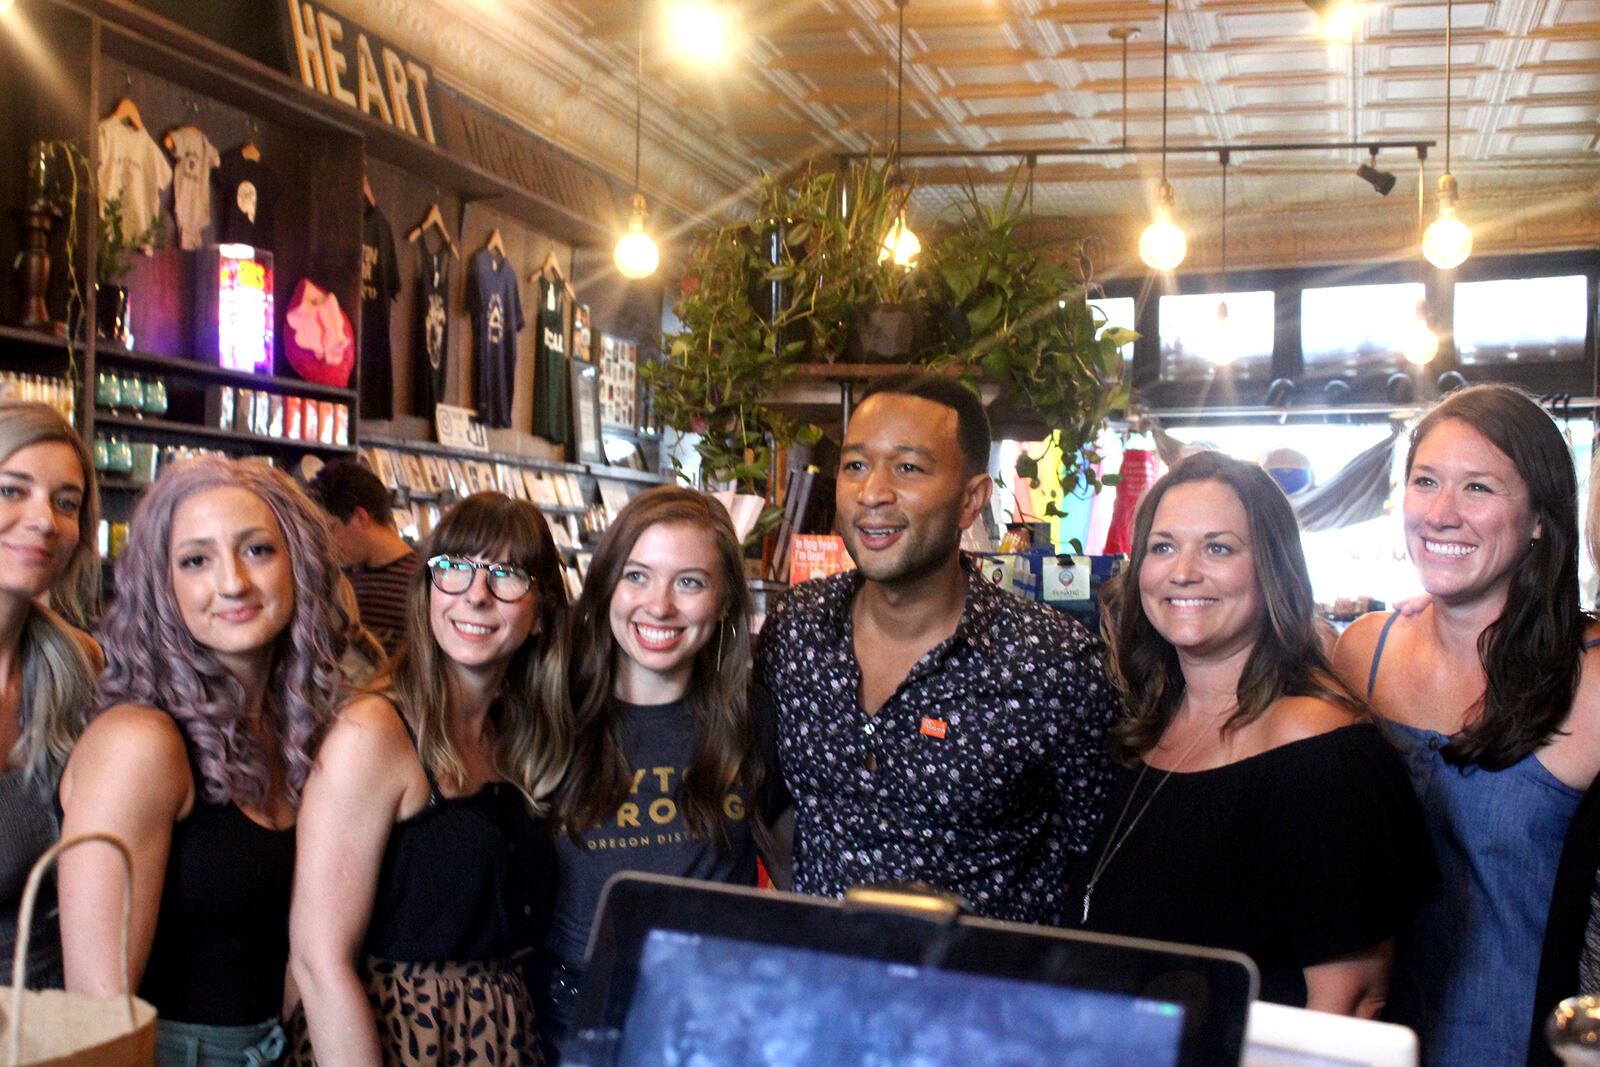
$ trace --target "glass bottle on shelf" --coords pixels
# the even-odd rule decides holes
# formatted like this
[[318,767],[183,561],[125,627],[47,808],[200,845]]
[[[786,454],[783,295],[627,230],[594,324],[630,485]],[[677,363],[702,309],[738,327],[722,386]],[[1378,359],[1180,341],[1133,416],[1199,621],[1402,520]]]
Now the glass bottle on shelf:
[[143,399],[143,381],[137,374],[128,374],[121,378],[119,388],[120,406],[136,417],[142,417]]
[[114,372],[101,370],[96,373],[95,390],[95,406],[100,409],[113,411],[118,405],[118,381]]
[[127,438],[113,437],[111,443],[108,455],[111,471],[118,474],[126,475],[131,473],[133,464],[131,445]]
[[104,434],[97,434],[94,440],[92,453],[95,472],[104,473],[110,469],[109,454],[109,444]]
[[168,396],[164,378],[156,377],[144,381],[142,410],[144,414],[156,417],[165,416],[168,410]]

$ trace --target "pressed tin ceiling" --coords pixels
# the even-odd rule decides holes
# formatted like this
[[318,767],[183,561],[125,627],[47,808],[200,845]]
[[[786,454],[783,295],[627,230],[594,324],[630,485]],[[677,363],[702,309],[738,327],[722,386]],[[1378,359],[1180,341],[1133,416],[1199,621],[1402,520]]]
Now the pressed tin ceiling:
[[[1386,151],[1378,164],[1401,179],[1383,200],[1352,174],[1365,152],[1250,153],[1249,145],[1283,141],[1438,140],[1426,164],[1427,214],[1444,157],[1444,0],[1391,0],[1363,5],[1355,42],[1329,43],[1303,0],[1172,0],[1168,135],[1173,146],[1227,143],[1235,148],[1228,182],[1230,262],[1404,255],[1416,236],[1418,173],[1413,151]],[[756,175],[845,152],[883,151],[894,136],[896,8],[892,0],[736,0],[736,53],[722,70],[693,69],[670,58],[654,23],[657,0],[646,0],[644,192],[683,215],[717,214],[741,200]],[[1110,34],[1119,25],[1140,31],[1128,46],[1126,134],[1135,147],[1159,144],[1161,115],[1161,0],[911,0],[906,10],[904,139],[906,149],[1036,149],[1118,146],[1124,129],[1122,46]],[[1600,244],[1600,0],[1459,0],[1455,5],[1452,166],[1482,249]],[[631,178],[635,0],[345,0],[344,7],[376,26],[398,22],[400,43],[428,55],[443,79],[484,99],[550,140],[617,174]],[[1120,242],[1147,217],[1159,155],[1152,151],[1123,156],[1039,159],[1031,187],[1036,213],[1063,218],[1062,232],[1099,232]],[[1010,180],[1014,163],[997,159],[941,159],[907,164],[917,182],[912,222],[927,225],[961,199],[969,181],[993,196]],[[1208,260],[1222,189],[1215,155],[1177,155],[1168,160],[1180,218],[1196,240],[1196,263]]]

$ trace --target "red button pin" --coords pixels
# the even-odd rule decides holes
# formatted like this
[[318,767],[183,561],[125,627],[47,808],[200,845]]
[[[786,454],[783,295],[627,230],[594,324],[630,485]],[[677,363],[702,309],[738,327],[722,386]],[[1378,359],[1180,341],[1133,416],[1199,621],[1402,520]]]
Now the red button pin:
[[929,717],[922,717],[919,731],[924,735],[938,739],[942,739],[946,737],[948,727],[945,721]]

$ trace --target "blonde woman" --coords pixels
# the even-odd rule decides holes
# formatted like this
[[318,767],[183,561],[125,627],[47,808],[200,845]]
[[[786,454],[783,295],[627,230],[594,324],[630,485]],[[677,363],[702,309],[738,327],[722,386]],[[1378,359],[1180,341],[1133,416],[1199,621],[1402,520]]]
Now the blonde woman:
[[[0,403],[0,558],[0,749],[8,754],[0,779],[0,958],[10,959],[15,946],[19,899],[32,863],[57,839],[59,828],[51,796],[90,703],[101,657],[98,645],[62,617],[81,619],[98,575],[94,536],[97,523],[97,500],[91,460],[75,430],[54,409],[35,403]],[[59,987],[63,980],[53,883],[48,883],[35,914],[28,964],[28,985]],[[41,605],[48,595],[56,610]]]

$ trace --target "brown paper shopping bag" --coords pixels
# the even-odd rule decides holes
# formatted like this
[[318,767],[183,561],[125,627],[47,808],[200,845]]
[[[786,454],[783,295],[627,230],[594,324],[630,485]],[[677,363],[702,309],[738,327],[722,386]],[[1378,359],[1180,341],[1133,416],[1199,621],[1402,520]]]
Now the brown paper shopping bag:
[[25,969],[35,901],[43,874],[63,850],[88,842],[102,842],[116,848],[122,858],[126,877],[120,950],[122,974],[127,974],[129,924],[131,913],[132,865],[128,850],[118,838],[107,834],[87,833],[62,840],[46,852],[32,868],[21,902],[10,990],[0,987],[0,1050],[0,1062],[9,1067],[154,1067],[156,1010],[129,990],[124,997],[105,999],[57,990],[26,990]]

